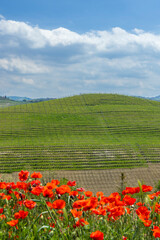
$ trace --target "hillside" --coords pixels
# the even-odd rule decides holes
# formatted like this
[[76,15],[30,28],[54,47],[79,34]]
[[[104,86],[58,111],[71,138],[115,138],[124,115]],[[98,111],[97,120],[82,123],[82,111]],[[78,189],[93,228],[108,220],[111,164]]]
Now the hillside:
[[151,162],[158,162],[160,149],[160,127],[159,123],[160,119],[160,103],[153,101],[139,98],[113,94],[85,94],[76,96],[36,103],[12,106],[0,109],[0,163],[2,172],[19,170],[30,165],[31,168],[43,170],[48,169],[105,169],[110,168],[146,166]]
[[3,107],[16,106],[14,105],[24,104],[24,102],[15,101],[5,97],[1,97],[0,95],[0,108]]

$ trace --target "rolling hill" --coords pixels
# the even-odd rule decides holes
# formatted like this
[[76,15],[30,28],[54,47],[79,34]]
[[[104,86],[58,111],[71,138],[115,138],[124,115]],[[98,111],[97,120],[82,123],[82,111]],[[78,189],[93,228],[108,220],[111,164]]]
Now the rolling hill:
[[123,168],[144,167],[151,163],[157,163],[160,159],[159,155],[160,151],[160,103],[158,102],[145,99],[114,94],[83,94],[81,95],[41,102],[26,104],[0,108],[0,172],[9,172],[18,171],[29,167],[36,170],[46,170],[50,169],[54,170],[58,169],[69,170],[103,169],[114,168]]

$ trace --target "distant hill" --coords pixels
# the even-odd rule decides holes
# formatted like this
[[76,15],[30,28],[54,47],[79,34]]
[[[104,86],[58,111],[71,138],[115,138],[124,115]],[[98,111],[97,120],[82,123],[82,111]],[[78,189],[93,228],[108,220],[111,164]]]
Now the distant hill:
[[149,98],[148,99],[156,101],[160,101],[160,95],[157,96]]
[[31,98],[25,97],[11,96],[6,97],[10,99],[10,100],[19,101],[28,100],[26,101],[31,100]]
[[12,96],[8,96],[7,98],[14,101],[18,101],[22,102],[20,101],[29,102],[38,102],[52,100],[56,98],[37,98],[35,99],[26,97]]
[[22,101],[16,101],[12,100],[5,96],[5,97],[0,96],[0,108],[4,107],[2,108],[6,107],[18,105],[24,104],[24,102]]

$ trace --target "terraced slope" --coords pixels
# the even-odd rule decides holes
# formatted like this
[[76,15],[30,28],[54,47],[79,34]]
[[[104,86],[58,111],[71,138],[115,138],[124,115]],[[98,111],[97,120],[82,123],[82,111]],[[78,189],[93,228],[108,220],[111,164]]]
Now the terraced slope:
[[101,169],[125,167],[129,168],[145,166],[151,162],[159,162],[160,144],[160,103],[154,101],[121,95],[107,94],[86,94],[82,95],[30,104],[13,106],[0,109],[0,172],[18,171],[29,167],[37,170],[58,169],[73,170],[82,169]]

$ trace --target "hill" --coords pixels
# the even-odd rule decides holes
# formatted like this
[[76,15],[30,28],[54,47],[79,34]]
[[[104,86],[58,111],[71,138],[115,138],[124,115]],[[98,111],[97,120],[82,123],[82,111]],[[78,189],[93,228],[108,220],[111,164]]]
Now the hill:
[[113,94],[82,94],[82,95],[28,104],[12,106],[0,109],[0,160],[1,172],[10,171],[18,171],[29,166],[35,170],[56,169],[67,169],[75,170],[118,168],[123,167],[127,168],[147,166],[150,163],[155,163],[159,161],[160,146],[159,142],[160,136],[160,103],[158,102],[139,98]]
[[4,97],[0,96],[0,108],[3,107],[13,106],[21,104],[24,104],[24,102],[21,102],[9,99],[8,97]]

